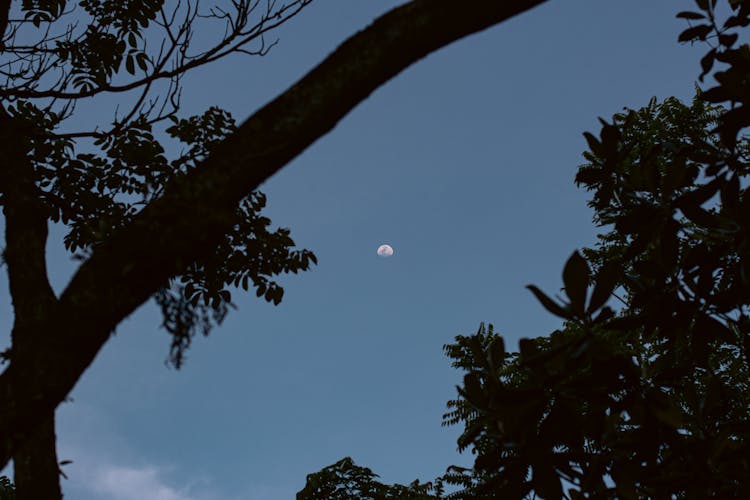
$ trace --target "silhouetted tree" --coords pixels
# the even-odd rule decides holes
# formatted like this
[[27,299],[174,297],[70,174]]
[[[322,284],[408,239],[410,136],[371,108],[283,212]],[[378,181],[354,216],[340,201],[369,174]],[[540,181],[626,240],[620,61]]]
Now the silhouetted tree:
[[[11,347],[3,356],[9,363],[0,377],[0,468],[13,456],[18,498],[60,498],[53,411],[62,402],[118,324],[151,297],[163,310],[163,325],[172,336],[170,360],[178,367],[195,331],[205,332],[223,319],[231,302],[230,286],[254,289],[259,296],[278,304],[284,291],[271,279],[281,272],[304,270],[316,259],[307,250],[294,250],[287,229],[269,231],[270,221],[259,214],[266,200],[256,188],[330,129],[371,92],[411,64],[452,41],[491,26],[538,5],[545,0],[504,2],[466,1],[458,8],[452,0],[414,0],[386,14],[349,39],[312,71],[240,125],[221,109],[211,109],[201,116],[179,119],[180,78],[189,70],[235,52],[264,55],[270,47],[263,36],[298,13],[313,0],[277,2],[233,1],[200,8],[197,2],[83,0],[75,4],[64,0],[0,0],[0,133],[0,201],[5,219],[6,245],[3,253],[14,311]],[[45,254],[48,221],[64,223],[69,229],[64,244],[83,262],[59,297],[53,293],[47,277]],[[109,94],[121,95],[126,111],[115,115],[111,125],[93,124],[89,129],[72,129],[67,119],[75,115],[76,102]],[[185,153],[169,160],[157,135],[166,123],[166,134],[186,145]],[[196,30],[217,37],[210,46],[195,46]]]
[[[711,130],[724,110],[710,107],[698,97],[690,107],[671,99],[615,115],[611,123],[605,123],[599,139],[586,133],[590,148],[575,180],[595,194],[591,202],[597,224],[612,230],[600,236],[597,247],[583,251],[589,262],[575,252],[562,273],[567,301],[557,301],[530,287],[548,310],[565,320],[565,327],[547,337],[521,340],[519,354],[507,355],[500,337],[481,328],[476,336],[460,338],[446,350],[457,366],[467,371],[446,422],[465,424],[459,448],[470,447],[477,456],[473,469],[450,471],[444,480],[465,486],[460,498],[520,498],[532,493],[544,498],[739,498],[750,486],[750,284],[746,271],[750,258],[750,207],[748,141],[740,137],[728,149]],[[616,288],[622,308],[616,313],[604,304]]]
[[435,483],[421,483],[417,480],[408,485],[386,485],[377,480],[378,475],[373,473],[369,468],[357,466],[351,458],[347,457],[334,464],[324,468],[319,472],[308,475],[305,488],[296,495],[297,500],[316,500],[320,499],[337,500],[359,499],[364,500],[426,500],[440,498],[443,491],[442,482],[439,478]]

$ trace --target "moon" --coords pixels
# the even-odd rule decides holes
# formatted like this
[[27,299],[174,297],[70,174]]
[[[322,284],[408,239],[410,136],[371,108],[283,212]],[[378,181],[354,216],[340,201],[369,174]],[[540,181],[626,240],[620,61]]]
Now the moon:
[[381,257],[386,258],[392,256],[394,252],[393,248],[389,245],[387,244],[383,244],[378,247],[377,251],[377,255]]

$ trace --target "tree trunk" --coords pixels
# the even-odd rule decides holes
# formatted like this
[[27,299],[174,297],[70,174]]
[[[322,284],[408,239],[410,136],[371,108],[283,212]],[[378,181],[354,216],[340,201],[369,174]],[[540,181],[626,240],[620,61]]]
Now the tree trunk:
[[[48,280],[46,267],[47,213],[42,204],[29,154],[29,125],[10,117],[4,108],[0,108],[0,133],[3,143],[0,147],[0,190],[3,196],[3,212],[5,217],[6,245],[2,255],[7,266],[10,293],[14,311],[14,323],[11,335],[12,345],[10,353],[11,363],[18,362],[27,367],[28,373],[42,374],[47,369],[36,361],[36,353],[43,345],[49,330],[48,320],[57,300]],[[54,424],[54,409],[46,409],[33,416],[39,420],[37,426],[25,430],[23,443],[12,452],[17,499],[60,500],[59,471],[56,454]],[[6,406],[1,411],[12,409]]]
[[56,450],[56,439],[54,425],[54,416],[43,421],[36,431],[13,456],[14,468],[14,478],[17,500],[57,500],[62,499],[59,479],[60,475]]

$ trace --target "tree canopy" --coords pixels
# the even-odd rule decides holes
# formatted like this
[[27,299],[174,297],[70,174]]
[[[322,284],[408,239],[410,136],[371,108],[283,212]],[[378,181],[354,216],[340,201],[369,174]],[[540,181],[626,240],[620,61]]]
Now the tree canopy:
[[[465,497],[523,497],[532,492],[543,498],[609,497],[613,498],[742,496],[749,483],[750,407],[747,280],[740,268],[746,260],[743,227],[748,227],[747,190],[747,140],[739,139],[733,152],[722,146],[712,128],[723,110],[706,105],[699,95],[689,107],[672,98],[618,114],[603,127],[600,138],[587,134],[590,148],[575,180],[591,192],[596,223],[610,230],[599,236],[598,246],[572,255],[563,272],[566,301],[553,300],[534,287],[530,287],[548,310],[566,320],[563,328],[546,337],[521,340],[519,354],[506,354],[501,337],[483,327],[475,336],[458,338],[446,351],[466,373],[457,400],[449,402],[448,422],[465,424],[458,446],[477,453],[474,469],[450,473],[447,477],[463,485]],[[613,291],[622,303],[616,312],[604,304]]]

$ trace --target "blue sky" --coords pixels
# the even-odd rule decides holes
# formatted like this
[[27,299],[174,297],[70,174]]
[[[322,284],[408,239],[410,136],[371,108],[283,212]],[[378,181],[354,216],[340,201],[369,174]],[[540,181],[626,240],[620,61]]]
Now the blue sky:
[[[58,409],[59,459],[71,459],[63,486],[67,498],[85,500],[98,498],[176,500],[288,499],[304,485],[305,475],[347,456],[379,473],[386,482],[432,479],[451,464],[469,464],[471,457],[456,454],[457,429],[440,428],[441,417],[461,378],[440,350],[458,334],[473,334],[481,321],[493,323],[514,350],[519,338],[544,335],[559,325],[523,287],[531,282],[552,293],[561,287],[561,268],[572,251],[593,242],[595,232],[584,193],[571,182],[585,147],[582,131],[599,131],[597,117],[645,104],[651,96],[690,99],[704,48],[677,45],[676,38],[685,25],[673,15],[693,5],[684,1],[554,0],[528,13],[432,54],[374,93],[331,132],[261,187],[270,200],[266,213],[276,225],[290,227],[297,245],[314,250],[321,263],[310,272],[282,278],[287,293],[277,308],[249,295],[233,294],[238,307],[209,338],[196,338],[183,370],[165,368],[169,337],[159,327],[159,311],[149,302],[122,324],[72,393],[73,400]],[[234,57],[195,71],[184,78],[183,111],[189,116],[217,104],[242,119],[294,82],[343,40],[401,1],[318,0],[277,33],[281,42],[264,58]],[[61,246],[61,229],[53,228],[48,261],[54,288],[60,292],[75,268]],[[0,292],[0,345],[5,345],[12,320],[5,274]],[[85,118],[109,122],[112,110],[99,106],[85,111]],[[375,255],[380,243],[392,244],[396,254],[386,260]]]

